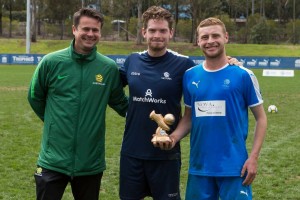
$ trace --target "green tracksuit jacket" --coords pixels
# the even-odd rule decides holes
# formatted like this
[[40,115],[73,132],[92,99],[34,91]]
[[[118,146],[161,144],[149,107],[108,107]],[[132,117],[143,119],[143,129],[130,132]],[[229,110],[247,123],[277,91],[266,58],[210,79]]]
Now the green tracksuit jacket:
[[122,116],[125,116],[128,105],[128,101],[121,84],[117,65],[113,60],[97,52],[96,48],[88,55],[77,54],[73,48],[73,40],[70,47],[56,52],[51,53],[45,56],[38,65],[33,76],[28,93],[28,100],[32,108],[39,118],[44,121],[44,126],[41,145],[41,149],[38,160],[37,165],[52,170],[71,176],[77,176],[97,174],[105,170],[105,117],[107,104]]

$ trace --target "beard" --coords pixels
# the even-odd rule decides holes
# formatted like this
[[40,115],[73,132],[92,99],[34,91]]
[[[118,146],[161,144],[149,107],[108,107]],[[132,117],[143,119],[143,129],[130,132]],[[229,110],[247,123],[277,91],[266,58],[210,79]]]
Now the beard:
[[202,50],[206,58],[213,59],[221,57],[224,53],[225,52],[224,48],[219,49],[215,52],[212,53],[208,51],[205,51],[205,48],[203,49]]
[[151,42],[148,42],[149,49],[154,52],[159,52],[166,49],[167,45],[166,42],[162,42],[158,43],[150,41]]

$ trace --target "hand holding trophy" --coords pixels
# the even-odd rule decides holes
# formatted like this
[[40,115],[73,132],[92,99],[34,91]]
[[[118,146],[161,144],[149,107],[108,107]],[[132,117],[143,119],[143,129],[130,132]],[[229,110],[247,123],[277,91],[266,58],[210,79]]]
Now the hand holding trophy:
[[154,146],[158,146],[158,143],[170,142],[171,144],[172,140],[168,137],[170,136],[165,132],[167,131],[171,130],[170,129],[169,125],[172,125],[175,121],[175,117],[171,114],[166,114],[164,117],[160,114],[156,114],[154,110],[150,113],[150,119],[154,120],[158,125],[158,127],[156,130],[155,134],[153,134],[153,137],[151,141],[152,142]]

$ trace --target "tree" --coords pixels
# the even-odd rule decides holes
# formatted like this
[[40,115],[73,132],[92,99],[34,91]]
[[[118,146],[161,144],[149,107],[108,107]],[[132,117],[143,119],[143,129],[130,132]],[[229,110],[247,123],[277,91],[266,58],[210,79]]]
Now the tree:
[[208,17],[215,16],[219,14],[221,14],[221,1],[219,0],[189,0],[190,6],[190,14],[192,18],[192,33],[195,33],[191,35],[190,42],[195,44],[196,46],[196,29],[200,21]]
[[71,0],[63,0],[65,1],[57,0],[45,0],[45,3],[47,6],[45,10],[49,19],[52,19],[52,23],[59,23],[60,27],[60,33],[59,33],[61,41],[63,39],[65,31],[65,20],[69,18],[72,18],[73,13],[76,11],[77,11],[78,7],[81,7],[81,3]]
[[3,28],[2,23],[3,9],[2,10],[3,6],[3,2],[4,4],[3,0],[0,0],[0,36],[2,36],[3,32],[2,26]]
[[137,36],[136,43],[137,45],[141,45],[142,44],[142,40],[143,38],[141,33],[142,25],[142,0],[138,0],[137,4],[138,12],[138,17],[137,32]]
[[37,6],[37,0],[31,0],[32,5],[31,8],[31,42],[37,42],[37,34],[36,36],[37,32],[36,25],[37,24],[36,19],[37,10],[36,12]]

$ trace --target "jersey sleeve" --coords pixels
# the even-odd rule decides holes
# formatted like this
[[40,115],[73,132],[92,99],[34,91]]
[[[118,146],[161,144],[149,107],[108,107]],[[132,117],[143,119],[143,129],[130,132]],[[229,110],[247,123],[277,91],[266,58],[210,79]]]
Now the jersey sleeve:
[[47,63],[44,58],[38,65],[34,73],[29,87],[28,94],[28,99],[29,103],[33,110],[39,118],[43,121],[44,121],[44,116],[46,103],[47,89],[47,74],[46,69]]
[[183,92],[184,104],[189,107],[191,107],[191,99],[190,94],[188,90],[189,72],[188,74],[189,70],[187,70],[184,74],[182,84],[183,88]]
[[250,70],[246,70],[245,76],[244,77],[245,81],[244,82],[246,83],[245,86],[246,87],[244,91],[247,91],[245,92],[245,96],[248,106],[249,107],[253,107],[255,106],[263,103],[263,101],[259,85],[258,81],[254,73]]
[[128,85],[127,76],[127,69],[129,61],[129,59],[127,58],[124,63],[119,69],[120,75],[120,79],[123,87],[126,87],[124,86]]
[[113,109],[121,116],[125,117],[127,112],[128,106],[128,99],[126,95],[125,94],[121,81],[121,75],[118,70],[118,67],[114,65],[113,74],[114,72],[113,76],[115,79],[115,81],[113,83],[112,89],[108,105]]

